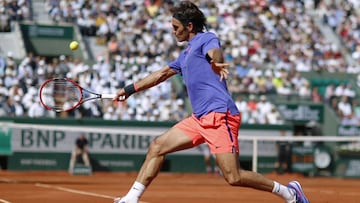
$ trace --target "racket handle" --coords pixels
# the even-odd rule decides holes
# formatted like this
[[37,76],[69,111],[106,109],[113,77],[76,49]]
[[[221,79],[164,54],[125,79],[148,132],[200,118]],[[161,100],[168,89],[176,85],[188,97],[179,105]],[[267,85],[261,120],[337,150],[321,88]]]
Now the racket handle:
[[101,94],[101,99],[113,99],[116,95],[117,94]]

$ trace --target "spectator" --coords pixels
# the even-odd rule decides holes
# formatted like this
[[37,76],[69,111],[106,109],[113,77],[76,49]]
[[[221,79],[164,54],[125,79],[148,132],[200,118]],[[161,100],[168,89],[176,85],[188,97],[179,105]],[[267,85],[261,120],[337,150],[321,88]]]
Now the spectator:
[[301,98],[309,98],[311,97],[311,93],[310,86],[308,81],[307,81],[303,83],[300,87],[298,91],[300,92],[298,93]]
[[10,23],[11,19],[10,21],[10,16],[7,12],[5,8],[1,6],[0,9],[0,32],[10,32],[11,30]]
[[7,96],[6,98],[6,102],[2,107],[5,112],[7,116],[12,117],[16,116],[15,115],[16,110],[15,105],[15,103],[13,97],[11,97]]
[[321,94],[320,94],[317,86],[314,86],[312,89],[311,94],[311,98],[314,103],[322,103],[322,98]]
[[324,100],[327,104],[331,104],[332,103],[331,101],[335,96],[336,98],[335,92],[335,88],[334,84],[328,84],[326,87],[324,96]]
[[343,92],[343,95],[348,97],[350,103],[355,97],[356,95],[356,92],[353,90],[352,85],[351,83],[347,83],[347,84]]
[[344,93],[345,88],[345,84],[343,83],[339,84],[335,89],[335,96],[340,97],[342,97]]
[[295,91],[299,91],[302,86],[306,83],[308,83],[308,82],[304,77],[303,78],[299,72],[296,72],[294,77],[291,78],[291,83],[294,85]]
[[120,54],[119,50],[119,45],[117,41],[116,35],[112,35],[110,38],[110,39],[107,43],[107,49],[109,52],[109,54],[110,58],[114,58],[115,56]]
[[255,97],[252,93],[249,97],[249,100],[247,102],[247,106],[250,112],[256,111],[257,109],[257,103],[255,99]]
[[28,110],[27,115],[31,118],[33,118],[44,117],[46,114],[44,109],[39,102],[39,98],[32,97],[31,100],[32,98],[30,105],[28,106],[30,106]]
[[17,95],[15,96],[14,97],[14,104],[15,112],[15,116],[20,117],[24,116],[25,115],[24,113],[24,109],[22,104],[21,103],[21,96]]
[[108,106],[110,107],[107,107],[103,116],[103,119],[106,120],[118,120],[118,116],[116,112],[112,106]]
[[9,88],[8,96],[9,94],[9,96],[14,98],[15,96],[19,96],[19,98],[23,97],[24,93],[23,89],[20,86],[18,81],[14,81],[13,84],[13,86]]
[[276,109],[274,105],[271,109],[272,110],[268,113],[266,115],[267,124],[276,125],[280,125],[284,123],[284,122],[280,114]]
[[341,125],[350,126],[358,126],[359,124],[359,122],[353,113],[352,113],[348,115],[343,117],[340,122]]
[[270,113],[273,106],[267,99],[265,95],[261,95],[260,98],[260,102],[257,103],[257,107],[256,107],[259,112],[260,116],[265,118],[268,113]]
[[247,102],[244,100],[242,95],[237,95],[236,98],[235,103],[240,112],[246,111],[248,109],[247,106]]
[[348,101],[348,98],[346,96],[342,96],[340,102],[339,100],[338,106],[337,104],[339,110],[340,116],[340,118],[342,118],[346,116],[348,116],[352,113],[352,109],[351,105]]
[[0,95],[7,96],[9,95],[9,91],[8,88],[5,87],[3,83],[3,81],[4,80],[0,79]]
[[177,107],[171,111],[173,111],[173,116],[174,120],[179,121],[189,116],[189,115],[184,106],[184,102],[183,99],[177,99],[176,102]]

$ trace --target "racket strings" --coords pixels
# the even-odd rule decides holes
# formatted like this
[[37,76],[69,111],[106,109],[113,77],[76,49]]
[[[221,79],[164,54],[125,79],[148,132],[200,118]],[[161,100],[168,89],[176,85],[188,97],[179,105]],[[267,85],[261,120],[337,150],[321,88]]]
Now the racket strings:
[[43,91],[41,91],[45,94],[42,96],[47,96],[47,98],[43,100],[46,106],[56,111],[65,111],[71,109],[76,106],[78,105],[82,98],[82,92],[80,88],[76,85],[71,82],[66,80],[58,79],[59,80],[54,80],[50,82],[45,86]]

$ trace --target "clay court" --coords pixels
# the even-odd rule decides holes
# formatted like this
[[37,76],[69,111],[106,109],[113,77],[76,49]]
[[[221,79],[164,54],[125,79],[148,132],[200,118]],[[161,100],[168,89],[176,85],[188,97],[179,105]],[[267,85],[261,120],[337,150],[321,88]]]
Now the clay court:
[[[112,199],[116,196],[126,193],[135,178],[136,173],[103,173],[97,172],[90,176],[74,176],[64,172],[22,172],[0,171],[0,202],[3,203],[106,203],[113,203]],[[202,174],[191,174],[161,173],[144,195],[141,202],[146,203],[213,203],[217,202],[226,203],[233,203],[237,202],[250,203],[276,203],[283,202],[281,199],[271,194],[256,191],[251,189],[231,187],[226,184],[222,177],[214,175]],[[360,180],[354,179],[326,178],[320,177],[314,178],[304,177],[292,174],[288,175],[283,175],[267,174],[266,176],[284,183],[294,179],[299,180],[302,184],[303,188],[309,199],[313,203],[358,203],[360,198],[359,187],[360,189]]]

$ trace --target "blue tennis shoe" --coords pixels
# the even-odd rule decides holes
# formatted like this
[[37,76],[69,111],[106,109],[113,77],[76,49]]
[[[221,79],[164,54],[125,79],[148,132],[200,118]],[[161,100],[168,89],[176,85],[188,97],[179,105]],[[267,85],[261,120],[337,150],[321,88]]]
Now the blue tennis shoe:
[[294,203],[310,203],[308,199],[306,197],[299,182],[297,181],[291,181],[288,185],[287,187],[291,189],[295,192],[296,200]]

